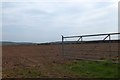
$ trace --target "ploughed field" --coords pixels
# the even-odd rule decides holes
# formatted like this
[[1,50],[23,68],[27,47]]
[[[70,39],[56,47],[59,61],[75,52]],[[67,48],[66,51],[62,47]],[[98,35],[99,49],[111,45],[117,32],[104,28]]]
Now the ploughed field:
[[68,44],[63,46],[63,52],[64,50],[63,55],[67,58],[73,59],[71,58],[76,59],[81,59],[96,60],[106,60],[104,59],[115,61],[117,62],[118,60],[118,53],[120,50],[117,48],[119,48],[118,45],[120,45],[120,43],[116,42],[110,42],[112,43],[106,42],[108,43],[102,42],[98,42],[100,43],[90,43],[76,44]]
[[[36,69],[39,68],[38,70],[40,69],[40,76],[44,76],[43,77],[48,75],[49,76],[55,76],[53,71],[51,70],[52,64],[53,63],[60,62],[58,61],[63,62],[63,59],[62,59],[59,46],[53,45],[38,45],[40,46],[35,45],[31,46],[26,46],[21,45],[17,46],[3,46],[2,49],[2,54],[3,70],[3,77],[11,77],[13,76],[14,78],[15,72],[13,72],[18,70],[14,70],[19,68],[21,69],[28,68],[32,68]],[[15,77],[20,77],[25,74],[21,74],[21,75],[17,74],[19,75]],[[42,72],[43,75],[41,75]],[[10,70],[12,71],[9,71]]]
[[[48,78],[53,77],[53,78],[60,77],[60,78],[67,77],[90,77],[116,77],[117,75],[117,64],[109,63],[111,62],[106,62],[98,64],[98,62],[90,62],[90,65],[88,65],[89,63],[89,61],[84,62],[80,62],[83,60],[73,60],[76,59],[82,58],[84,59],[103,60],[107,59],[108,60],[110,59],[114,61],[117,61],[118,55],[118,43],[95,43],[91,43],[87,44],[74,44],[64,45],[64,52],[62,52],[62,46],[60,45],[20,45],[16,45],[2,46],[2,74],[3,78],[29,78],[50,77]],[[96,70],[92,70],[94,66],[92,65],[96,65]],[[86,69],[85,70],[81,68],[85,68],[85,65],[90,67],[89,68],[89,70],[87,66]],[[102,74],[103,73],[98,71],[106,71],[106,73]],[[97,70],[97,67],[100,67],[101,66],[100,70],[99,68]],[[111,45],[111,49],[109,46],[107,45]],[[81,71],[81,69],[83,70],[85,71]],[[83,64],[82,66],[79,65]],[[111,53],[110,54],[110,55],[107,54]],[[111,70],[111,75],[110,73]],[[94,73],[97,72],[99,73]],[[99,44],[99,48],[98,46]],[[85,62],[86,64],[84,64]],[[82,67],[83,65],[84,67]]]

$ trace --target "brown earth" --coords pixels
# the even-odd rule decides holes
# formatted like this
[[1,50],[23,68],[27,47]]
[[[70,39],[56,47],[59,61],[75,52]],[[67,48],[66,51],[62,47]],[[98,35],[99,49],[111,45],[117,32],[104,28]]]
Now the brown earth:
[[64,48],[64,55],[66,55],[66,57],[71,59],[71,58],[75,59],[73,58],[80,59],[86,59],[95,60],[99,60],[104,59],[111,60],[115,61],[118,60],[118,53],[119,51],[118,46],[119,44],[115,42],[113,43],[89,43],[85,44],[87,43],[83,44],[73,44],[65,45]]
[[[53,73],[55,72],[51,70],[53,69],[51,69],[53,64],[56,63],[62,63],[63,61],[63,59],[60,52],[61,51],[60,48],[61,50],[60,46],[52,45],[44,45],[34,46],[36,45],[30,46],[24,46],[18,45],[20,46],[3,46],[2,49],[2,54],[3,52],[2,56],[3,72],[3,77],[10,77],[10,75],[8,73],[6,76],[6,72],[4,75],[4,72],[11,69],[12,70],[19,67],[20,68],[27,68],[32,67],[39,68],[43,75],[44,74],[46,74],[42,77],[46,76],[55,77],[57,77],[55,76],[59,74]],[[11,77],[15,77],[16,76],[11,76]]]
[[[71,75],[71,74],[64,71],[57,70],[57,71],[52,68],[55,68],[56,64],[58,65],[61,64],[65,64],[71,56],[72,57],[76,58],[97,59],[105,59],[105,58],[109,59],[113,59],[117,60],[118,54],[118,43],[110,43],[111,47],[107,46],[109,45],[109,43],[105,43],[99,44],[101,43],[96,44],[96,43],[94,44],[77,44],[65,45],[64,48],[64,55],[62,52],[62,46],[60,45],[18,45],[2,46],[2,66],[3,78],[10,77],[23,77],[23,74],[21,74],[22,72],[20,74],[16,74],[18,71],[18,69],[25,69],[25,70],[30,69],[32,70],[33,69],[39,72],[40,74],[35,73],[39,76],[36,77],[70,77]],[[109,52],[110,54],[110,55],[108,54]],[[30,73],[29,71],[28,73]]]

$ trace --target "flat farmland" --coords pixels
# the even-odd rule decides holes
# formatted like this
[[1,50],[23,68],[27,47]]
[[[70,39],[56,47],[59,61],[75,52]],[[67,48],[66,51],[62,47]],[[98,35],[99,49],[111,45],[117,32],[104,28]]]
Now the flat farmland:
[[[37,78],[41,77],[54,78],[73,77],[83,77],[81,78],[88,77],[116,77],[117,75],[117,64],[109,63],[110,62],[105,62],[98,64],[98,62],[90,62],[90,64],[93,64],[99,67],[99,66],[103,66],[102,67],[100,70],[98,69],[96,70],[100,71],[101,71],[102,68],[104,72],[105,70],[106,72],[107,73],[103,72],[105,74],[101,75],[100,72],[98,73],[100,74],[95,73],[93,73],[97,71],[92,70],[94,66],[92,65],[88,65],[89,64],[88,62],[90,61],[84,62],[80,62],[82,61],[81,59],[79,63],[79,61],[68,58],[67,57],[71,56],[76,58],[76,54],[77,56],[77,58],[83,58],[81,57],[88,59],[89,56],[91,60],[93,58],[94,58],[97,60],[102,58],[95,58],[96,57],[100,56],[102,54],[99,54],[96,50],[101,51],[103,52],[106,47],[108,44],[109,43],[100,44],[99,42],[99,48],[98,47],[95,49],[95,45],[98,45],[98,44],[94,43],[96,44],[75,44],[65,45],[64,48],[64,53],[63,55],[62,49],[62,45],[23,45],[16,45],[2,46],[2,74],[3,78]],[[113,43],[109,44],[113,46],[111,46],[111,51],[114,51],[115,56],[114,56],[117,60],[118,54],[118,43]],[[81,67],[82,70],[82,66],[79,65],[83,64],[83,66],[85,62],[87,64],[86,66],[90,66],[88,70],[88,71],[83,72],[79,69]],[[96,51],[97,56],[94,56],[95,52],[92,52],[89,53],[85,51],[85,47],[87,51],[88,49],[92,50],[94,47],[94,50],[92,51]],[[109,76],[106,71],[110,71],[111,69],[111,73]],[[106,64],[112,65],[114,66],[106,66]],[[112,58],[112,54],[110,57]],[[67,55],[65,54],[66,52],[67,54]],[[86,54],[88,55],[83,55]],[[90,57],[93,56],[95,57]],[[77,69],[78,67],[78,70],[75,69]],[[106,58],[105,56],[104,58]],[[85,66],[83,67],[85,68]],[[87,67],[86,68],[87,71]],[[91,70],[90,68],[91,66]],[[105,75],[106,73],[107,75]],[[102,56],[103,58],[103,55]]]
[[[53,71],[53,74],[50,68],[52,67],[52,63],[57,63],[57,62],[59,63],[63,61],[62,57],[61,56],[60,49],[59,47],[61,46],[51,45],[44,45],[34,46],[36,45],[30,46],[24,46],[18,45],[20,46],[3,46],[2,49],[2,54],[3,70],[3,77],[7,77],[11,76],[11,77],[15,76],[14,71],[16,69],[21,68],[19,69],[30,68],[35,68],[33,69],[37,68],[35,69],[39,68],[40,69],[40,73],[44,74],[43,77],[49,75],[47,76],[51,76],[55,73]],[[5,74],[4,76],[4,72],[5,70]],[[22,75],[23,75],[25,74],[20,74]],[[19,76],[21,77],[19,74],[18,78]],[[11,70],[13,71],[8,71]],[[13,73],[8,73],[11,72]],[[42,76],[41,74],[39,75]],[[7,71],[9,72],[6,72]]]
[[66,55],[66,58],[80,59],[84,59],[97,60],[107,59],[108,61],[108,59],[114,61],[118,61],[118,55],[119,49],[118,45],[120,45],[120,43],[113,42],[111,43],[105,43],[101,42],[103,43],[99,42],[101,43],[91,43],[77,44],[70,44],[64,45],[63,51],[65,51],[63,53],[65,57]]

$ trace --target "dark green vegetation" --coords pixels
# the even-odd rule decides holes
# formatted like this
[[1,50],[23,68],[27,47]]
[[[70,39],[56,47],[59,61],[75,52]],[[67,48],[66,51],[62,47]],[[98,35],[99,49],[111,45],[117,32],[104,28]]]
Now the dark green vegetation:
[[68,71],[73,74],[74,74],[78,77],[87,78],[118,78],[118,67],[120,70],[120,66],[117,64],[113,63],[109,61],[100,61],[102,62],[98,61],[100,62],[96,61],[85,61],[81,60],[83,61],[74,61],[70,63],[62,65],[61,66],[62,69]]
[[[3,76],[7,77],[10,78],[8,77],[13,78],[35,78],[36,76],[36,78],[40,76],[41,76],[41,72],[37,70],[34,68],[35,69],[31,68],[14,68],[16,69],[11,69],[3,71]],[[5,75],[4,76],[4,74],[5,74]]]
[[[3,71],[6,77],[13,77],[32,78],[47,77],[68,77],[77,78],[75,77],[84,78],[118,78],[118,68],[120,68],[120,66],[118,64],[110,62],[111,61],[91,61],[81,60],[77,61],[79,60],[75,60],[73,61],[69,61],[64,63],[58,64],[60,63],[53,63],[51,67],[46,68],[46,70],[45,71],[41,71],[40,68],[41,67],[35,66],[37,67],[25,68],[19,68],[21,67],[16,68],[13,70],[9,70]],[[7,76],[8,75],[10,76]]]

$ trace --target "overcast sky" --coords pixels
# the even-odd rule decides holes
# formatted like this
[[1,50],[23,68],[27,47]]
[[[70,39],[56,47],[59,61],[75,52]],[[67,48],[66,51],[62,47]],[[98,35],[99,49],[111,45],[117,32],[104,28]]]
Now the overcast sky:
[[60,41],[61,39],[61,35],[68,36],[73,35],[77,35],[105,33],[118,32],[118,2],[114,0],[107,1],[101,2],[95,2],[91,0],[91,2],[89,1],[90,2],[84,1],[86,2],[79,1],[73,0],[75,1],[69,0],[65,1],[63,0],[59,0],[53,1],[55,0],[48,1],[50,0],[44,0],[46,1],[32,2],[2,2],[2,37],[3,35],[2,40],[11,41],[18,41],[22,42],[23,41],[28,42],[26,41],[33,42],[43,42]]

